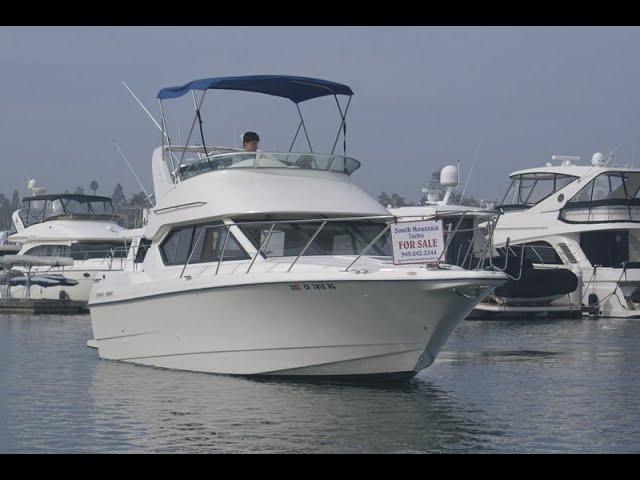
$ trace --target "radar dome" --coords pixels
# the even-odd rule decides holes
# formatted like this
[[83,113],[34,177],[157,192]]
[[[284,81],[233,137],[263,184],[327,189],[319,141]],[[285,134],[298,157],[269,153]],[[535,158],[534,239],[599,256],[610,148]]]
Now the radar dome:
[[458,185],[459,181],[458,168],[453,165],[447,165],[441,170],[440,179],[440,184],[445,187],[454,187]]
[[602,166],[604,163],[604,154],[600,152],[595,152],[592,158],[592,162],[591,162],[593,166]]

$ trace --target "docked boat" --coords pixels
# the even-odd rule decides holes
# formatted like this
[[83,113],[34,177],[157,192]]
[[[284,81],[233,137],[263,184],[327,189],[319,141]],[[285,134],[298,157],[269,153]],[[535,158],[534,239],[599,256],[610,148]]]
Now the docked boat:
[[[353,183],[351,175],[360,167],[360,162],[346,155],[346,107],[338,101],[338,95],[351,98],[352,90],[344,84],[311,78],[284,76],[208,78],[160,91],[163,145],[153,152],[152,165],[156,200],[131,271],[109,272],[93,287],[89,304],[95,341],[102,358],[166,368],[235,375],[358,376],[410,377],[431,364],[455,327],[485,296],[507,279],[503,273],[489,270],[467,270],[441,262],[394,265],[390,234],[397,221],[381,204]],[[191,133],[201,120],[201,107],[206,91],[213,89],[257,92],[292,100],[301,120],[288,152],[239,151],[207,145],[200,127],[201,145],[190,144],[191,132],[184,146],[173,145],[166,129],[163,101],[192,93],[195,112]],[[314,154],[298,103],[323,96],[335,97],[342,120],[330,154]],[[302,130],[310,148],[308,153],[292,153],[297,136]],[[342,132],[343,155],[333,153]],[[197,102],[195,91],[203,92]]]
[[546,166],[513,172],[510,176],[510,184],[499,208],[502,212],[496,227],[494,241],[502,255],[503,266],[511,276],[509,282],[499,288],[476,308],[478,312],[488,314],[519,314],[571,316],[585,314],[627,318],[640,317],[640,169],[610,165],[612,159],[596,152],[590,165],[579,165],[580,157],[556,156]]
[[[113,208],[110,198],[101,196],[70,194],[47,194],[38,189],[37,194],[24,197],[21,208],[12,215],[14,230],[8,239],[20,246],[17,255],[29,257],[64,257],[73,259],[72,265],[53,265],[19,266],[15,269],[30,270],[31,275],[48,277],[52,279],[63,277],[68,280],[57,285],[50,281],[30,284],[30,299],[61,299],[88,302],[90,289],[95,279],[100,277],[103,273],[124,268],[131,239],[127,234]],[[11,298],[26,298],[25,286],[16,282],[11,289]]]

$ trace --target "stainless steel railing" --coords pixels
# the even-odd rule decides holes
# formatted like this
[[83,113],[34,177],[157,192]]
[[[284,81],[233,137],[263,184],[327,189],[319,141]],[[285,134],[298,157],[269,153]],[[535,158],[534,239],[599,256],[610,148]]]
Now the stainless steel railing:
[[[253,226],[267,225],[268,230],[262,239],[251,259],[245,273],[250,273],[257,259],[261,255],[268,245],[276,226],[283,224],[300,224],[319,223],[318,227],[308,239],[303,247],[292,260],[285,272],[290,272],[300,259],[304,255],[327,224],[337,222],[378,221],[388,223],[357,255],[343,271],[347,272],[351,270],[358,261],[367,254],[401,217],[390,215],[323,218],[292,220],[273,220],[224,223],[206,226],[200,230],[197,238],[192,242],[188,256],[180,273],[180,278],[182,278],[193,257],[195,250],[194,246],[198,245],[205,232],[214,229],[225,229],[225,239],[218,257],[214,276],[218,274],[225,254],[232,227]],[[449,246],[458,234],[472,232],[472,236],[468,243],[462,263],[452,262],[463,268],[478,270],[487,268],[494,269],[493,260],[493,235],[499,212],[488,212],[450,212],[418,217],[410,217],[425,220],[455,219],[459,217],[456,225],[445,232],[446,238],[443,250],[437,261],[430,265],[435,268],[439,268]],[[473,217],[487,217],[486,222],[470,228],[461,228],[464,218]],[[473,245],[481,234],[483,245],[478,256],[474,256]]]

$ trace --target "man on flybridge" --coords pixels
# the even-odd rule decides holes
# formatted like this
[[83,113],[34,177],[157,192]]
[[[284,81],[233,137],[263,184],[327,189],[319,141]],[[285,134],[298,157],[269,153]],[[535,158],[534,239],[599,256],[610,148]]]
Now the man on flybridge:
[[243,147],[244,150],[250,152],[257,152],[260,140],[260,139],[257,133],[251,131],[247,131],[242,135]]

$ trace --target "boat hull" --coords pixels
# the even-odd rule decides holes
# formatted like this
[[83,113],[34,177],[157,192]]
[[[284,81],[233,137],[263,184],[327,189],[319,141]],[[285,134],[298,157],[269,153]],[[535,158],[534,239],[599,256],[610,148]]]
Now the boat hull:
[[[390,375],[411,376],[431,364],[455,327],[481,300],[505,279],[495,277],[486,280],[408,281],[354,281],[292,282],[210,288],[107,303],[90,304],[93,329],[100,357],[158,367],[214,373],[244,375],[342,376],[349,375]],[[470,288],[476,295],[460,294]]]
[[[78,284],[74,285],[43,287],[31,284],[29,294],[30,298],[34,300],[42,299],[59,300],[63,294],[66,298],[74,301],[89,302],[91,289],[94,282],[94,278],[99,277],[104,273],[109,273],[113,270],[72,270],[68,269],[62,270],[42,270],[32,269],[32,276],[40,273],[48,275],[55,274],[62,275],[69,279],[76,280]],[[11,298],[24,298],[25,294],[25,286],[15,286],[10,289]]]

